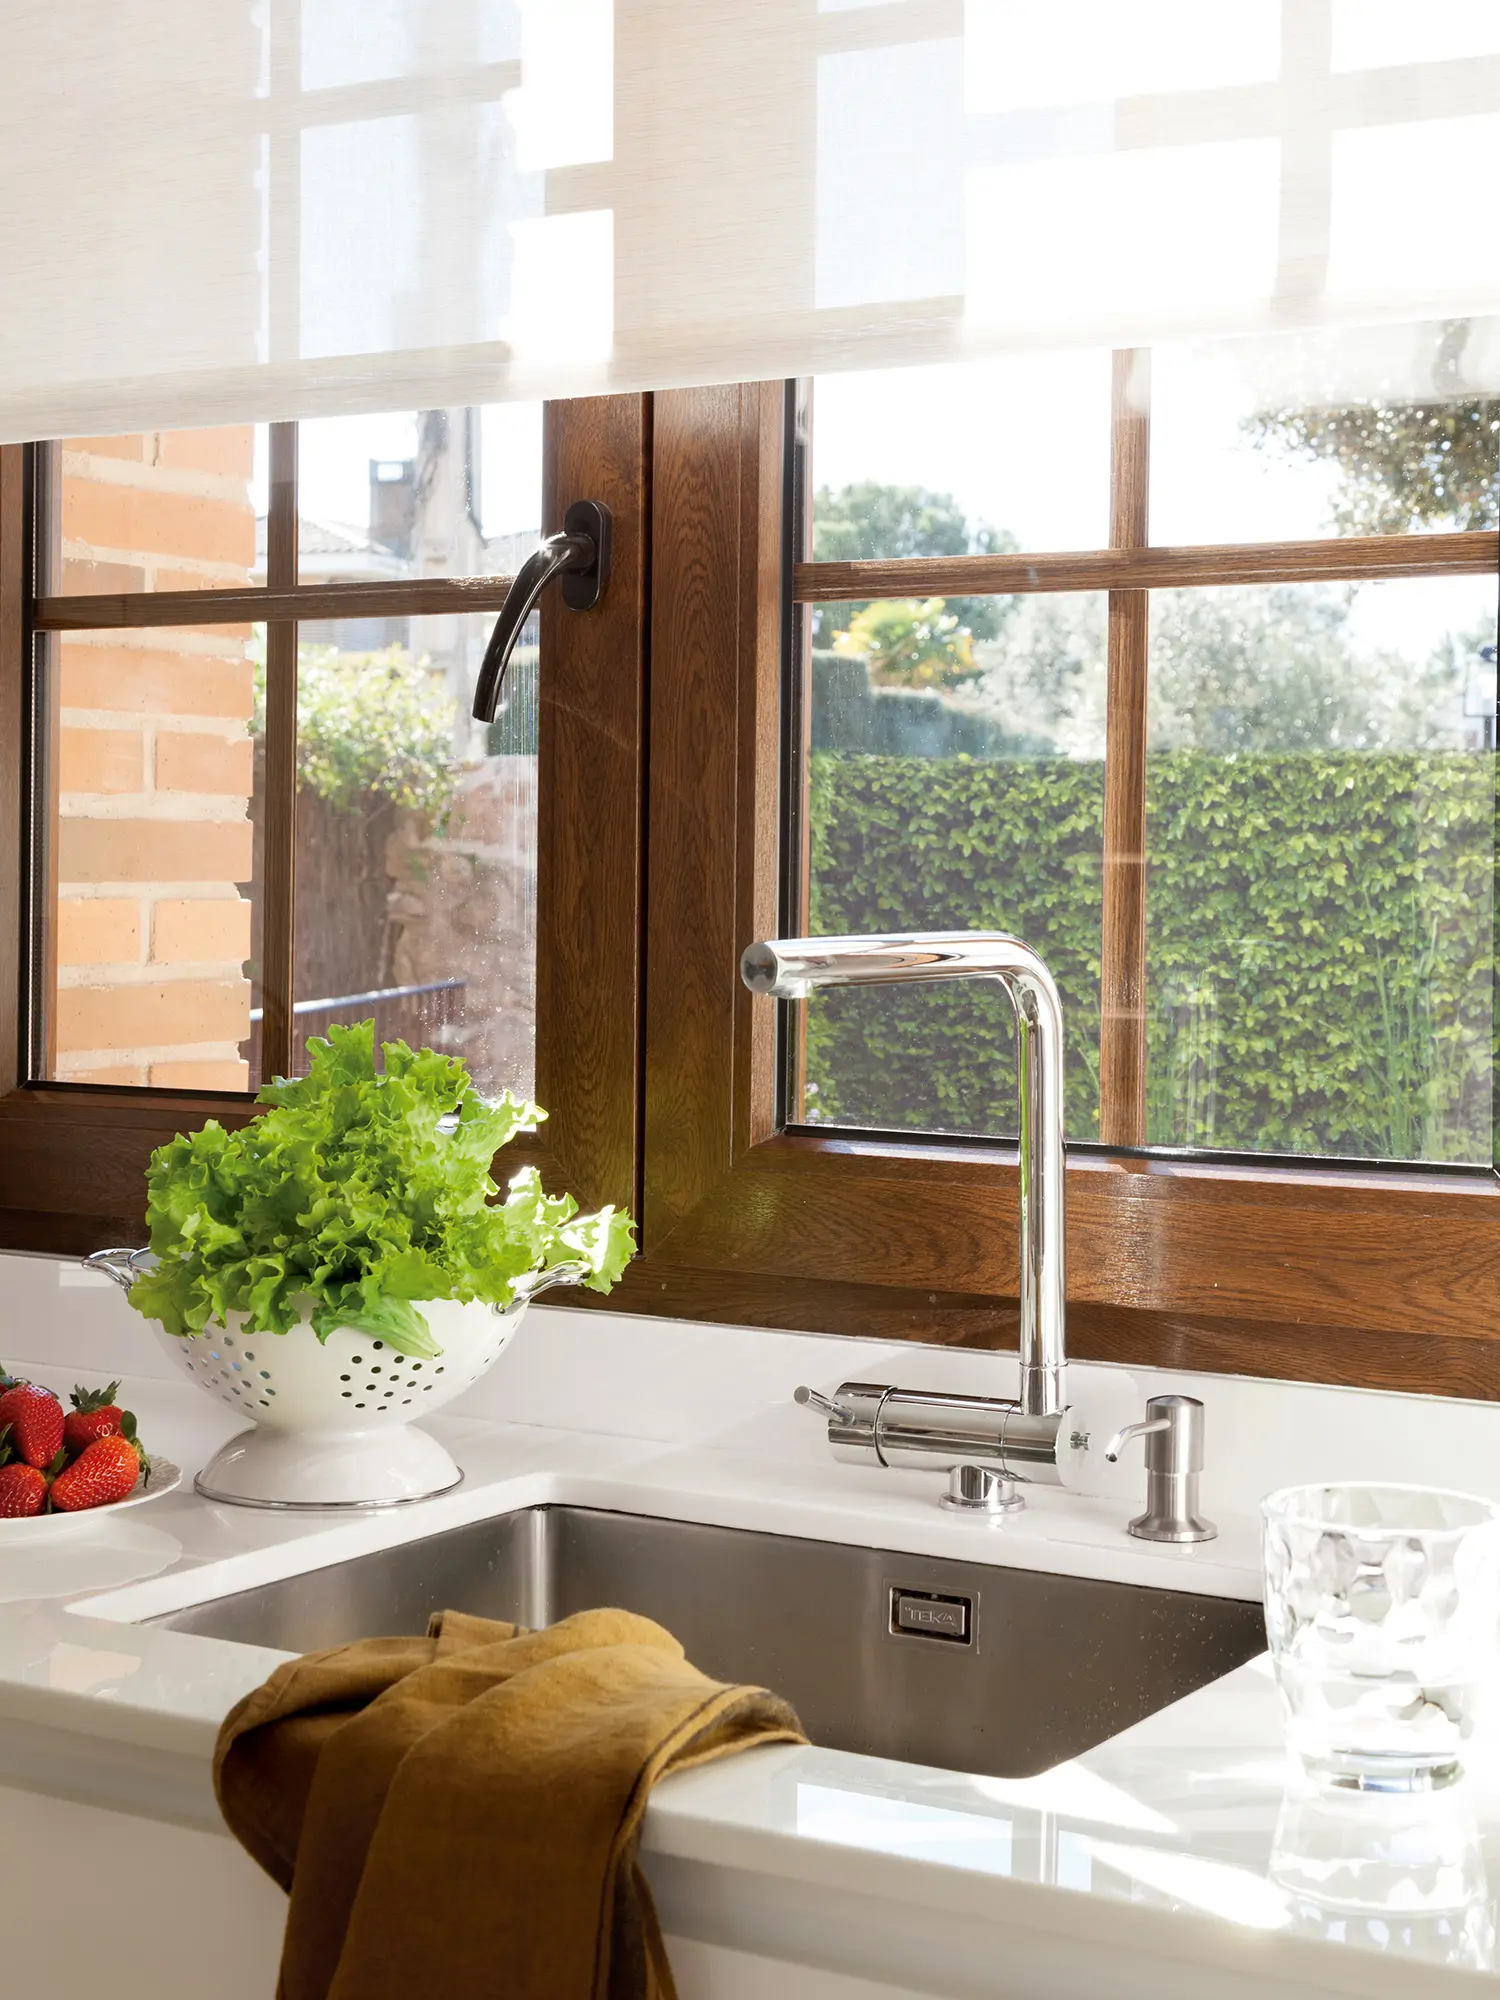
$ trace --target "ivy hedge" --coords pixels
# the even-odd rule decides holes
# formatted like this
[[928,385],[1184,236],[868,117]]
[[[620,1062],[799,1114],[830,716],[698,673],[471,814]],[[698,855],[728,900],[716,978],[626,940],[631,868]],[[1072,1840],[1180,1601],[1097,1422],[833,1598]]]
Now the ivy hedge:
[[[1148,759],[1148,1137],[1154,1143],[1285,1153],[1470,1161],[1492,1158],[1495,806],[1493,759],[1456,753],[1278,753],[1225,757],[1189,750]],[[1064,1000],[1067,1037],[1066,1127],[1073,1138],[1097,1137],[1103,765],[1045,758],[1010,761],[822,754],[811,758],[812,929],[823,934],[921,928],[1006,928],[1027,937],[1049,961]],[[999,988],[980,982],[946,987],[868,989],[823,995],[808,1011],[809,1116],[864,1126],[976,1132],[1014,1131],[1013,1018]]]

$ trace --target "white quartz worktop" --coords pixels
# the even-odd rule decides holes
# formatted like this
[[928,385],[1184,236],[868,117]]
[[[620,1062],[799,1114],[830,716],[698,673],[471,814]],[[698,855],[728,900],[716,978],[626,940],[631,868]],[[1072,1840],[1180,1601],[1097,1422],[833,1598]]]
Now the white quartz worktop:
[[[1461,1406],[1155,1375],[1128,1386],[1131,1397],[1171,1385],[1199,1391],[1209,1403],[1210,1504],[1221,1538],[1197,1550],[1155,1550],[1124,1535],[1141,1476],[1103,1500],[1034,1492],[1023,1515],[996,1525],[953,1518],[934,1505],[941,1481],[833,1463],[816,1423],[785,1405],[795,1379],[830,1388],[846,1376],[1005,1393],[1001,1359],[537,1310],[490,1379],[451,1417],[432,1420],[467,1474],[458,1492],[390,1515],[276,1516],[206,1503],[185,1489],[74,1540],[0,1554],[0,1783],[189,1827],[216,1828],[207,1761],[219,1720],[281,1656],[134,1622],[390,1543],[544,1502],[565,1502],[1253,1599],[1259,1592],[1255,1491],[1289,1478],[1372,1470],[1426,1479],[1445,1462],[1455,1483],[1479,1486],[1500,1413]],[[1388,1995],[1499,1989],[1490,1883],[1500,1884],[1500,1767],[1486,1753],[1470,1780],[1434,1802],[1334,1801],[1304,1796],[1284,1757],[1275,1691],[1263,1660],[1179,1703],[1085,1756],[1026,1781],[969,1776],[818,1749],[773,1748],[669,1781],[652,1799],[643,1849],[686,1993],[758,1994],[745,1966],[781,1962],[781,1993],[891,2000],[914,1994],[1037,1996]],[[192,1470],[237,1424],[129,1330],[127,1394],[149,1443]],[[99,1375],[108,1342],[75,1325],[66,1360],[5,1321],[0,1259],[0,1355],[58,1387]],[[1414,1405],[1427,1440],[1393,1466],[1393,1442],[1411,1434]],[[108,1297],[87,1309],[114,1336]]]

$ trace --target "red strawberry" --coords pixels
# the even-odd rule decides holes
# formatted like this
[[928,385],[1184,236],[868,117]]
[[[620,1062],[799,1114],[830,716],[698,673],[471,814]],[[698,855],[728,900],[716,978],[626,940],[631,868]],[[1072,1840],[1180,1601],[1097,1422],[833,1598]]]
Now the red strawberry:
[[116,1380],[103,1390],[88,1390],[76,1385],[71,1394],[72,1411],[65,1416],[64,1443],[70,1453],[80,1452],[89,1444],[102,1437],[121,1434],[124,1428],[122,1419],[126,1415],[114,1402],[120,1384]]
[[10,1425],[9,1441],[13,1454],[37,1469],[47,1466],[63,1444],[64,1414],[58,1398],[39,1384],[20,1383],[0,1395],[0,1425]]
[[66,1512],[79,1511],[116,1503],[130,1495],[143,1468],[143,1456],[133,1442],[119,1435],[98,1439],[53,1480],[49,1494],[53,1508]]
[[0,1467],[0,1519],[25,1518],[37,1515],[42,1511],[48,1494],[47,1480],[41,1471],[23,1463],[11,1463]]

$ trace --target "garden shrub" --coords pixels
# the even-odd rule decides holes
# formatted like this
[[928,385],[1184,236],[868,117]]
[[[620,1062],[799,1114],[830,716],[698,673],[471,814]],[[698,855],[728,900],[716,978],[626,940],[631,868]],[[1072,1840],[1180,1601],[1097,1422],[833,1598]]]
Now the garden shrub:
[[[1489,1161],[1492,1123],[1495,802],[1492,759],[1465,753],[1256,753],[1231,758],[1184,750],[1148,760],[1149,1138],[1156,1143],[1266,1152]],[[823,754],[811,764],[812,930],[827,933],[933,928],[1012,929],[1042,951],[1062,992],[1067,1034],[1066,1129],[1076,1139],[1097,1137],[1103,765],[1042,758],[1009,762]],[[1011,1011],[998,987],[968,982],[950,987],[869,989],[823,995],[808,1012],[809,1116],[884,1129],[1013,1132],[1015,1093]]]

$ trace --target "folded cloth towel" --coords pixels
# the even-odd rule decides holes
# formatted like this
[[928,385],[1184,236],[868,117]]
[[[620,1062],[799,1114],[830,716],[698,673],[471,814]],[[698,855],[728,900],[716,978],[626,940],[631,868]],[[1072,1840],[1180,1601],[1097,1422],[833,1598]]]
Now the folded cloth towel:
[[636,1857],[649,1789],[660,1776],[763,1743],[805,1741],[791,1708],[765,1690],[716,1684],[689,1665],[678,1642],[653,1622],[619,1610],[594,1610],[537,1631],[447,1611],[434,1619],[428,1637],[361,1641],[285,1664],[228,1715],[217,1742],[214,1782],[227,1824],[259,1864],[291,1894],[278,2000],[406,2000],[423,1993],[470,2000],[672,2000],[674,1990],[652,1901]]

